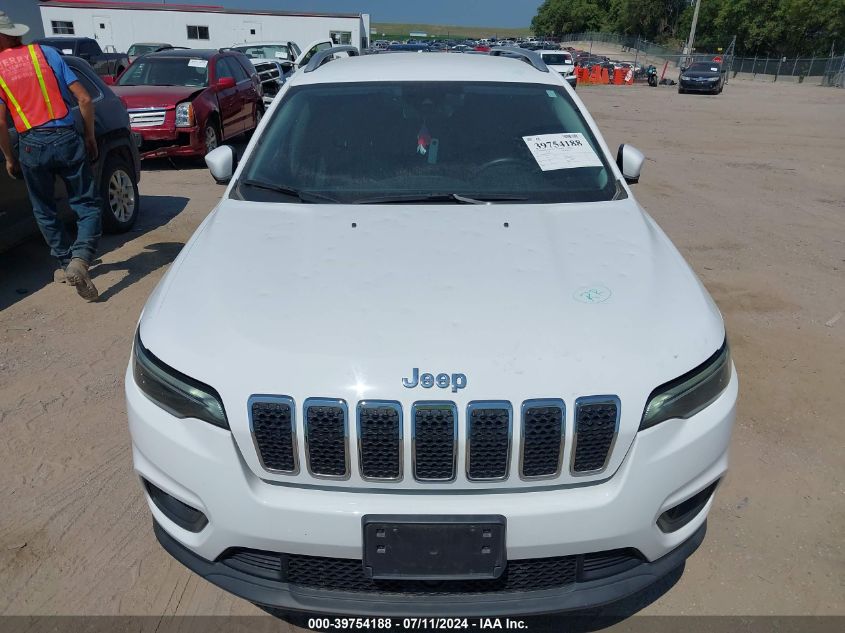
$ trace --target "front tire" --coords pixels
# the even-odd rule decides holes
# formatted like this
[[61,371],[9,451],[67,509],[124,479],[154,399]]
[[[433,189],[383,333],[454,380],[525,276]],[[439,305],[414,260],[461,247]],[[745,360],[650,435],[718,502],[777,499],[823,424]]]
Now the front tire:
[[679,87],[678,90],[678,94],[684,94],[687,92],[684,89]]
[[215,120],[211,118],[206,124],[203,130],[203,140],[205,148],[205,153],[207,154],[220,146],[220,140],[221,136]]
[[106,158],[100,179],[100,192],[102,203],[103,230],[108,233],[122,233],[131,229],[138,217],[140,206],[140,199],[135,171],[126,158],[116,153],[111,153]]

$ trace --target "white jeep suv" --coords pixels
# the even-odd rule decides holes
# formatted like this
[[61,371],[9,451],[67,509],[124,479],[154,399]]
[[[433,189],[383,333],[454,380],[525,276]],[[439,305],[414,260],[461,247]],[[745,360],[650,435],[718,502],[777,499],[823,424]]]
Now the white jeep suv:
[[141,317],[125,383],[135,469],[141,479],[159,541],[175,558],[216,585],[256,603],[293,612],[430,616],[526,614],[569,610],[623,598],[677,569],[702,541],[715,490],[726,471],[738,387],[720,313],[690,267],[631,194],[644,157],[625,145],[615,162],[593,120],[561,75],[550,72],[536,54],[518,50],[502,56],[402,55],[355,56],[325,63],[342,48],[316,54],[282,89],[237,165],[233,149],[221,146],[206,158],[214,176],[229,186],[150,297]]

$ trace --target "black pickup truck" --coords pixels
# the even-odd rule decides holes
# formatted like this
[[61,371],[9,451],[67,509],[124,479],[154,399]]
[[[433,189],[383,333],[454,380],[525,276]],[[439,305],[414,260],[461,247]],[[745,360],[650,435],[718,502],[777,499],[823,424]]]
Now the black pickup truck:
[[121,53],[104,53],[96,40],[84,37],[51,37],[37,40],[35,43],[56,48],[62,55],[79,57],[89,63],[100,76],[115,78],[125,70],[130,64],[128,55]]
[[[128,231],[137,220],[140,209],[138,182],[140,178],[140,162],[137,147],[138,141],[130,130],[128,115],[124,106],[107,85],[96,75],[88,64],[77,58],[67,56],[66,61],[92,97],[95,107],[95,128],[99,150],[99,159],[93,166],[94,178],[98,184],[102,207],[103,228],[105,232],[116,233]],[[0,252],[38,233],[25,183],[21,180],[12,180],[0,162]],[[63,221],[71,220],[73,215],[68,205],[64,184],[57,180],[56,196]],[[78,106],[73,106],[72,110],[79,130],[83,128]],[[14,151],[17,152],[18,135],[10,124]]]

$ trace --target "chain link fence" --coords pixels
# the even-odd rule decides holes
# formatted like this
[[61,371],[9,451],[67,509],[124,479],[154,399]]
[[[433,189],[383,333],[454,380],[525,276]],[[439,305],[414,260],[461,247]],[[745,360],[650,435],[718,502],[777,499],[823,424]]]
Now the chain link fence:
[[[823,86],[845,87],[845,55],[839,56],[795,58],[727,57],[723,63],[729,70],[729,76],[734,77],[740,74],[744,77],[765,79],[776,81],[780,78],[787,78],[800,82],[813,77],[814,82],[820,80]],[[709,60],[719,53],[684,55],[681,50],[660,45],[637,37],[601,32],[565,33],[560,39],[561,43],[595,43],[615,45],[620,47],[626,58],[646,60],[661,59],[676,67],[698,60]]]

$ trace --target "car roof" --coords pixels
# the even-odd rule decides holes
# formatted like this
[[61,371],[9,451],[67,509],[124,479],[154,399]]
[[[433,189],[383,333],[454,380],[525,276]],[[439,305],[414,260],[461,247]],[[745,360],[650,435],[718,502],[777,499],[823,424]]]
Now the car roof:
[[275,41],[268,41],[256,42],[240,43],[234,44],[229,48],[246,48],[250,47],[273,46],[287,46],[292,41],[288,40],[279,40]]
[[291,81],[292,85],[323,83],[422,81],[463,81],[560,84],[562,80],[555,74],[538,70],[523,60],[504,56],[496,57],[487,54],[471,55],[461,55],[445,53],[422,53],[412,54],[385,54],[350,57],[338,57],[311,73],[295,72]]
[[147,58],[154,57],[190,58],[209,59],[217,55],[221,54],[219,50],[213,49],[180,49],[176,48],[151,53],[146,56]]

